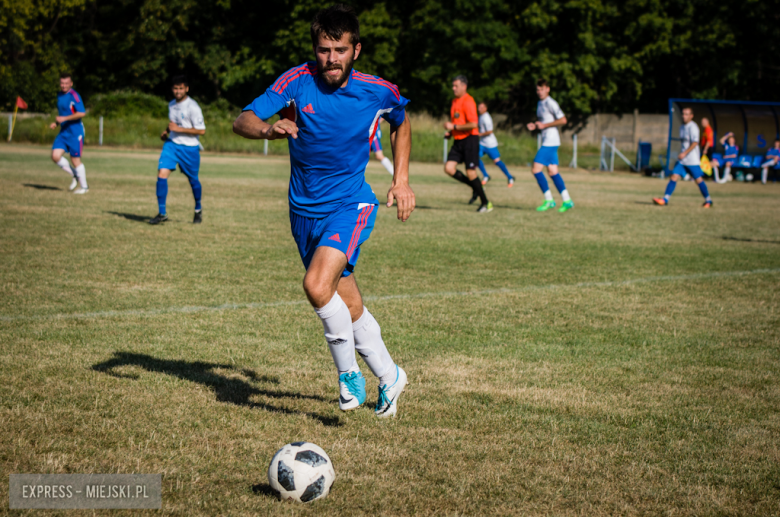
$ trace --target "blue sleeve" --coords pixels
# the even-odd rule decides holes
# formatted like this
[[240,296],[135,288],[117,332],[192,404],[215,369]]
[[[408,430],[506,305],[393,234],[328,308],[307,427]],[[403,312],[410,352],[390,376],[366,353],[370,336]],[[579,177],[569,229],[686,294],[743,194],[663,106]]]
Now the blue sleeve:
[[85,113],[85,108],[82,97],[79,94],[74,100],[74,109],[79,113]]
[[301,81],[307,76],[312,76],[312,65],[308,63],[295,67],[282,74],[264,94],[257,98],[250,104],[244,108],[244,111],[252,111],[255,115],[264,120],[268,119],[290,104],[294,99]]
[[383,84],[378,88],[378,93],[380,97],[380,102],[382,105],[382,109],[393,109],[388,113],[383,114],[382,118],[386,120],[391,126],[391,128],[396,128],[404,122],[405,118],[405,107],[410,101],[399,94],[398,87],[390,82],[379,79]]

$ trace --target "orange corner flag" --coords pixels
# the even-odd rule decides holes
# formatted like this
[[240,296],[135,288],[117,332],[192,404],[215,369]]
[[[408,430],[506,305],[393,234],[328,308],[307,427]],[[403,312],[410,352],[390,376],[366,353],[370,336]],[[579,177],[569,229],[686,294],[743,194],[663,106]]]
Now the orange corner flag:
[[16,106],[21,109],[28,109],[28,105],[27,104],[22,98],[18,96],[16,102]]

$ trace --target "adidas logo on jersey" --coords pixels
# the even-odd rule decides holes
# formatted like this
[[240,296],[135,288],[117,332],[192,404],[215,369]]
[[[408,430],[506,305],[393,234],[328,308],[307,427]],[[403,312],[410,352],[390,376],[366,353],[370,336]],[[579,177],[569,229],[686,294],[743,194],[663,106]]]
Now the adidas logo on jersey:
[[328,238],[328,240],[332,240],[341,243],[341,241],[338,233]]
[[310,103],[301,110],[306,113],[314,114],[315,112],[313,108],[311,103]]

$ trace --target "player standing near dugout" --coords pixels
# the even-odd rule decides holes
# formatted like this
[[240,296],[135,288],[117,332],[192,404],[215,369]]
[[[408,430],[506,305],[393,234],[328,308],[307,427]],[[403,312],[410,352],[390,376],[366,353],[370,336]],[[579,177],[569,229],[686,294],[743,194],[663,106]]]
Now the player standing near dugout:
[[479,145],[479,156],[478,165],[483,176],[482,184],[484,185],[490,180],[481,158],[484,154],[488,155],[507,177],[508,182],[507,187],[511,188],[514,183],[514,179],[501,159],[498,149],[498,143],[494,131],[493,121],[485,102],[480,102],[477,107],[479,115],[479,126],[478,128],[480,140]]
[[160,135],[164,143],[158,164],[158,175],[156,190],[159,211],[157,216],[149,220],[149,224],[156,225],[168,220],[166,205],[168,190],[168,178],[178,165],[181,172],[188,178],[195,201],[195,210],[193,224],[200,224],[202,220],[202,208],[201,204],[202,188],[199,178],[200,155],[199,136],[205,134],[206,129],[202,112],[197,102],[188,96],[189,86],[185,76],[175,76],[172,81],[172,91],[175,99],[169,103],[169,125]]
[[[54,123],[50,124],[50,129],[54,129],[60,124],[60,131],[53,144],[51,157],[54,163],[71,176],[72,181],[68,189],[75,194],[85,194],[89,191],[86,179],[85,168],[81,160],[84,141],[84,127],[81,119],[86,115],[84,104],[81,97],[73,88],[72,76],[66,72],[60,75],[60,92],[58,92],[57,104],[58,114]],[[72,166],[64,156],[65,152],[70,155]]]
[[[468,204],[474,203],[478,197],[482,201],[477,213],[486,213],[493,210],[493,205],[488,201],[481,183],[477,176],[476,169],[479,158],[479,138],[477,109],[474,99],[467,93],[468,83],[467,78],[463,75],[459,75],[453,80],[452,89],[455,96],[451,105],[451,121],[443,123],[446,130],[445,138],[453,137],[454,143],[450,150],[444,167],[445,173],[457,180],[468,185],[472,188],[472,196]],[[465,163],[466,169],[466,175],[457,169],[457,164],[461,162]]]
[[542,205],[538,207],[537,211],[546,211],[556,206],[543,171],[546,165],[549,175],[562,197],[563,203],[558,211],[562,213],[571,210],[574,206],[564,182],[558,170],[558,149],[561,143],[558,127],[566,124],[567,120],[558,103],[549,96],[550,88],[545,79],[539,79],[536,84],[536,92],[540,100],[537,105],[537,116],[539,121],[527,124],[528,131],[541,130],[542,138],[541,148],[536,153],[532,167],[532,172],[536,179],[545,199]]
[[[306,295],[323,324],[325,337],[338,372],[340,409],[346,411],[359,407],[366,399],[365,380],[356,362],[356,349],[379,381],[375,416],[382,418],[396,415],[398,399],[407,382],[407,374],[392,359],[383,341],[379,324],[365,307],[353,273],[362,245],[369,237],[374,226],[379,202],[365,179],[365,170],[380,117],[389,122],[394,160],[394,175],[387,198],[388,208],[397,200],[397,218],[405,222],[415,207],[415,196],[408,183],[408,171],[411,146],[411,127],[404,108],[409,101],[401,96],[396,86],[378,77],[361,73],[352,68],[361,51],[358,18],[352,8],[339,4],[317,12],[311,27],[311,37],[316,61],[303,64],[285,72],[265,93],[253,101],[234,122],[233,131],[248,139],[288,139],[292,174],[288,193],[291,229],[306,271],[303,284]],[[263,121],[285,108],[294,108],[292,119],[283,118],[271,125]]]
[[705,200],[702,208],[710,208],[713,204],[707,188],[700,165],[700,150],[699,145],[700,135],[699,128],[693,120],[693,111],[689,106],[682,110],[683,125],[680,129],[681,150],[669,181],[663,198],[653,198],[653,202],[657,205],[664,206],[668,205],[671,196],[675,189],[677,182],[688,173],[694,178]]

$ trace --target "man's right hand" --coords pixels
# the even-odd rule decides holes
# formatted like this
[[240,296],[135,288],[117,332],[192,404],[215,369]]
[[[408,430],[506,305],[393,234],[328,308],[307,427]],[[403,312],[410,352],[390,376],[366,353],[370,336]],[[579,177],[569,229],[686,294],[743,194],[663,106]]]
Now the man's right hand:
[[161,139],[164,143],[168,138],[168,133],[167,131],[163,131],[160,136]]
[[273,140],[290,137],[297,139],[298,135],[298,128],[295,122],[288,119],[280,119],[266,129],[264,133],[268,140]]
[[55,129],[57,127],[57,123],[55,122],[54,122],[49,125],[50,129]]

